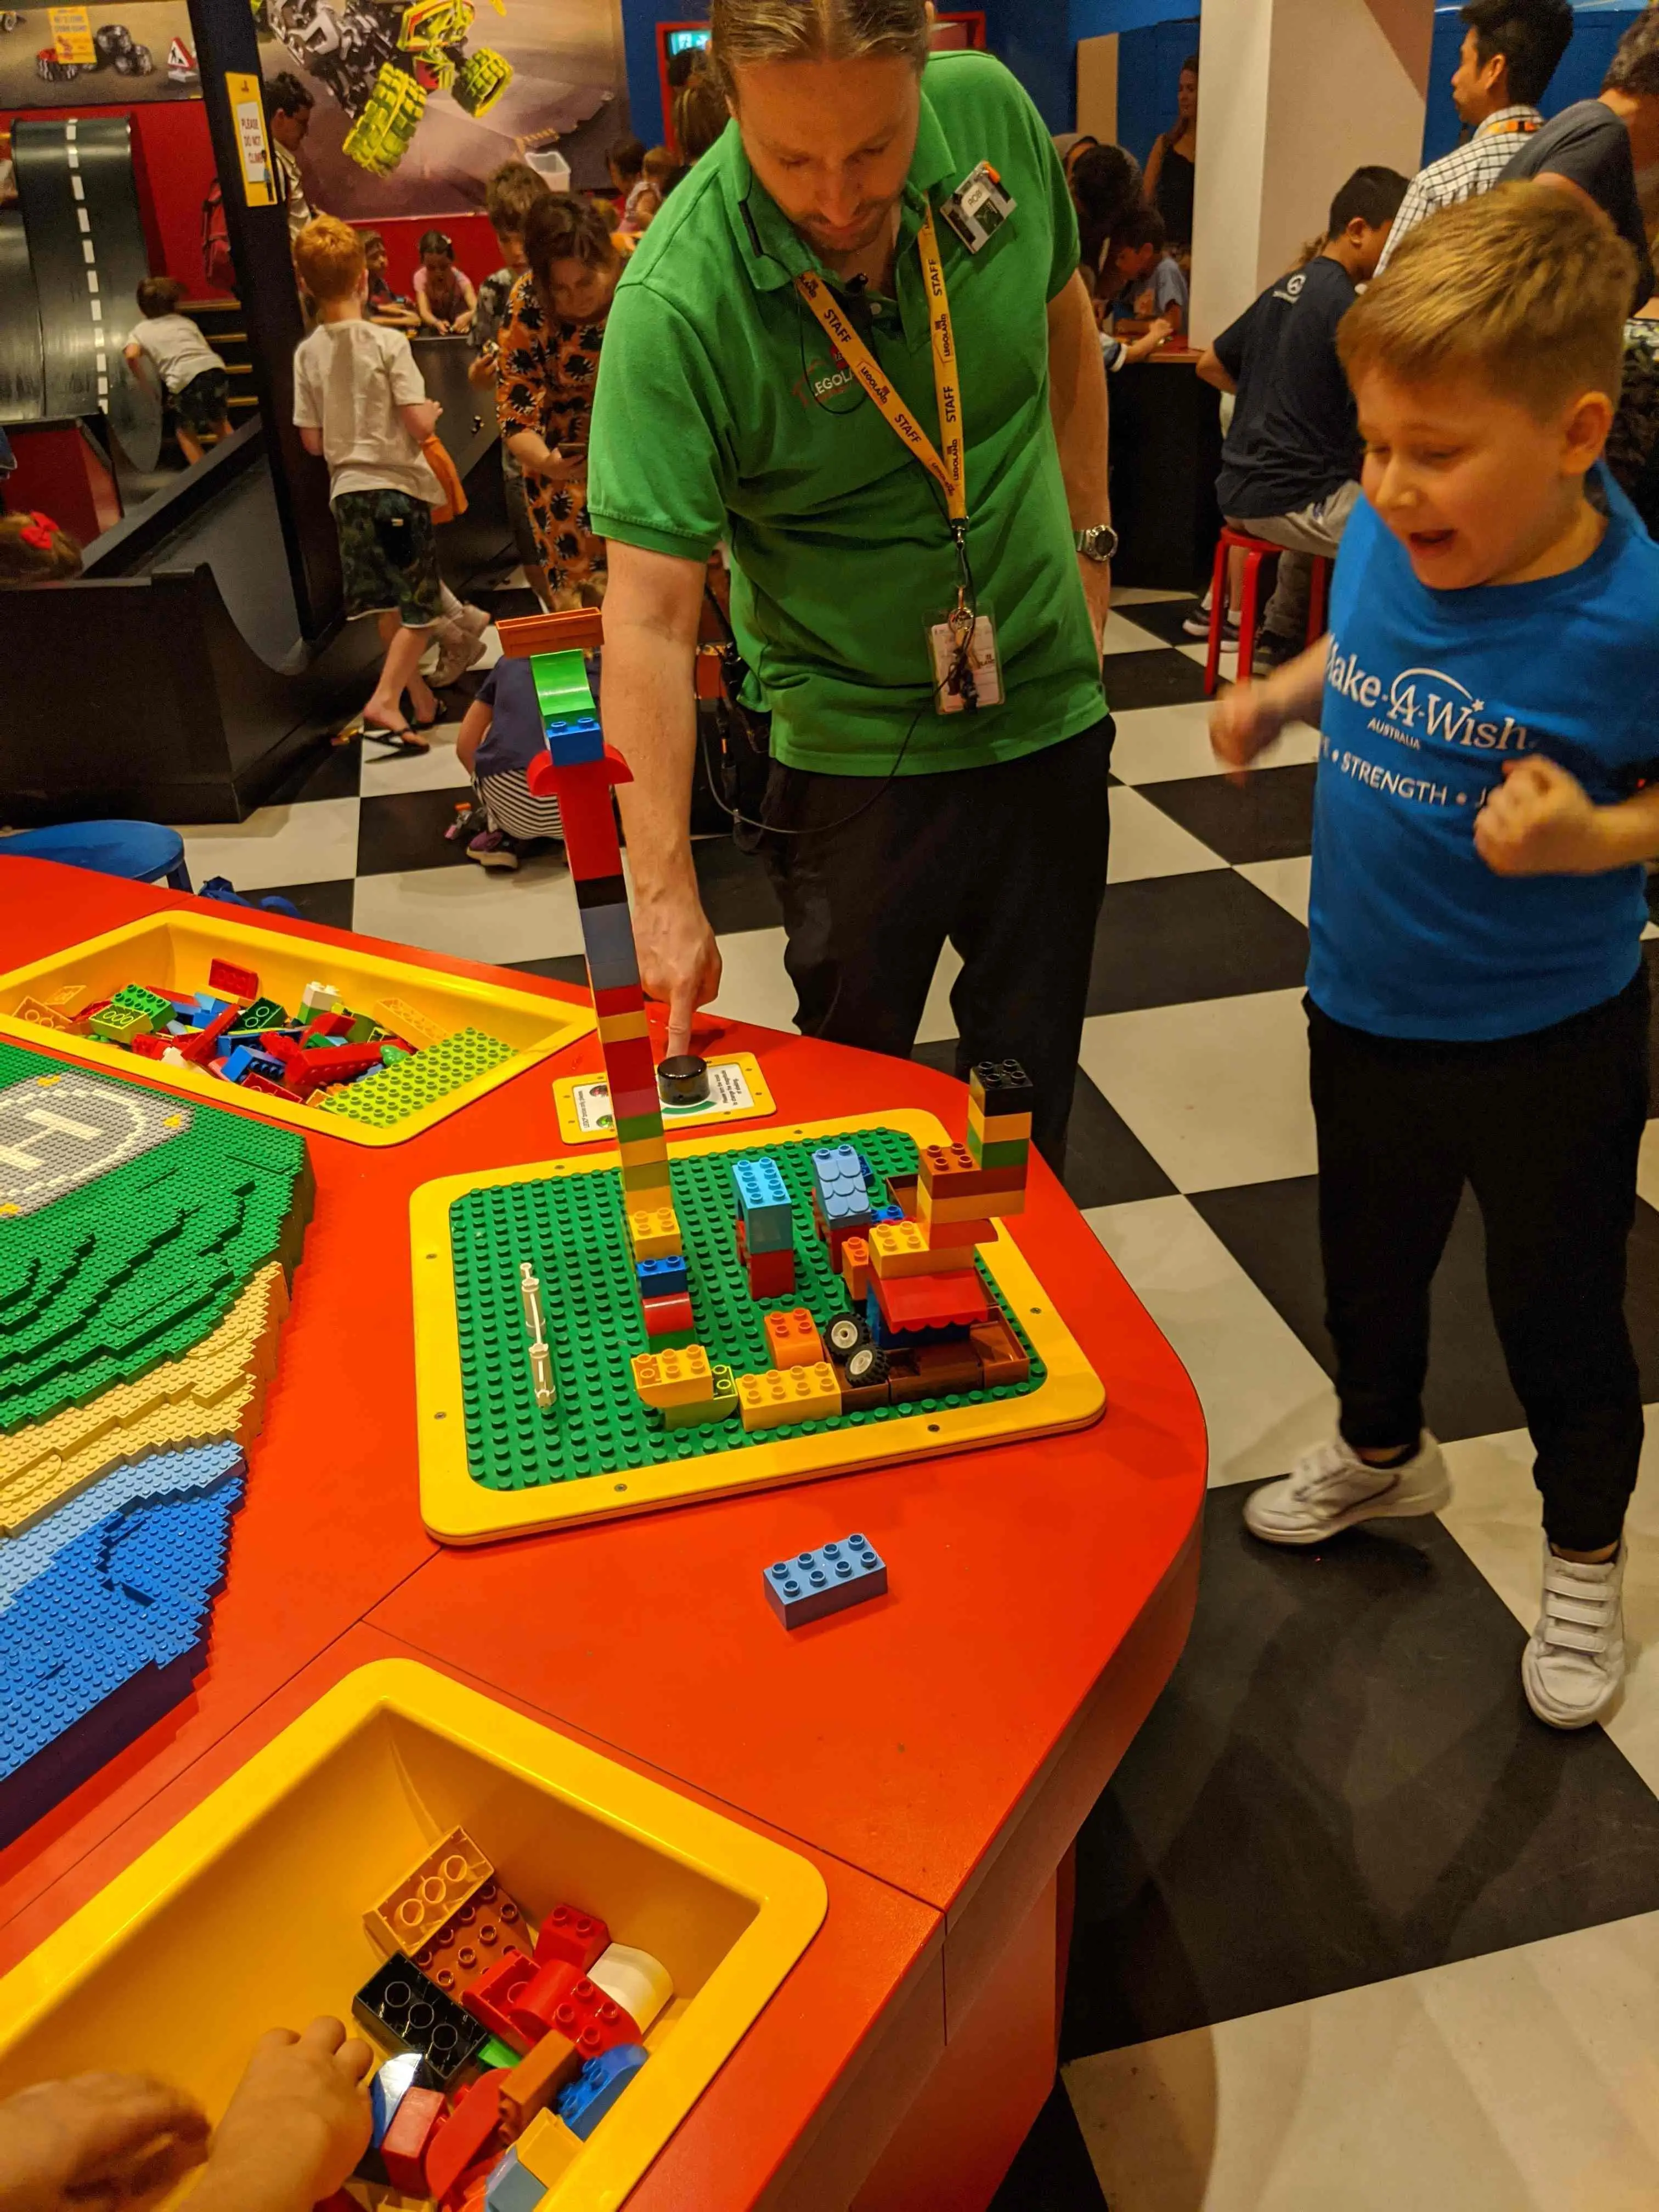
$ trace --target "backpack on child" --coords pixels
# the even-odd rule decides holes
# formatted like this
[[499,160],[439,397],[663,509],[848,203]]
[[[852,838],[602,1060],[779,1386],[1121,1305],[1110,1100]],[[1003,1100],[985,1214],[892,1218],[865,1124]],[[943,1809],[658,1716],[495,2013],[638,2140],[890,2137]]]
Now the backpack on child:
[[235,295],[236,274],[230,245],[221,185],[216,177],[202,204],[201,229],[201,258],[205,283],[210,293]]

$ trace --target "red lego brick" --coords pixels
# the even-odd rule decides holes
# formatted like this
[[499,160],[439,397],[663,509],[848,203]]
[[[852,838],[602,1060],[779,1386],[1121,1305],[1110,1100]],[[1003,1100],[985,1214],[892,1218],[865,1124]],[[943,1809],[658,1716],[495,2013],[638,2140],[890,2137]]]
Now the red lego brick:
[[259,1092],[292,1101],[294,1094],[282,1085],[256,1073],[252,1073],[243,1075],[240,1086],[242,1090]]
[[596,1016],[605,1016],[641,1010],[645,1003],[642,988],[636,983],[612,987],[592,994]]
[[207,1066],[216,1055],[213,1048],[237,1018],[237,1009],[230,1006],[208,1026],[191,1036],[171,1038],[167,1041],[177,1047],[186,1061],[193,1065]]
[[741,1221],[734,1224],[738,1258],[746,1269],[751,1297],[757,1300],[793,1294],[796,1289],[795,1260],[793,1248],[785,1251],[749,1255]]
[[174,1040],[167,1034],[140,1033],[132,1036],[128,1048],[139,1056],[158,1060]]
[[260,994],[258,974],[216,957],[210,962],[209,972],[209,987],[214,993],[247,1001],[257,1000]]
[[389,2184],[401,2195],[418,2198],[427,2196],[425,2163],[428,2149],[445,2116],[446,2100],[440,2090],[415,2087],[407,2091],[399,2103],[380,2147]]
[[611,1936],[605,1923],[597,1916],[582,1913],[571,1905],[561,1904],[555,1906],[541,1921],[535,1946],[537,1961],[546,1965],[558,1960],[568,1960],[585,1973],[610,1945]]
[[942,1266],[957,1266],[968,1264],[974,1246],[996,1241],[1000,1233],[995,1220],[988,1217],[959,1221],[930,1220],[927,1225],[928,1246],[935,1254],[953,1255],[941,1260]]
[[533,1960],[514,1948],[464,1991],[460,2000],[466,2010],[521,2055],[533,2038],[526,2033],[512,2009],[515,1998],[538,1972]]
[[526,773],[532,790],[542,796],[557,795],[568,864],[574,879],[586,881],[617,874],[621,872],[621,853],[611,794],[609,761],[584,763],[559,769],[545,753],[537,756]]
[[582,2063],[617,2045],[643,2041],[642,2033],[630,2014],[583,1976],[571,1982],[563,1979],[571,1971],[564,1961],[543,1970],[534,2018],[550,2032],[556,2033],[573,2044]]
[[684,1332],[696,1327],[690,1295],[678,1294],[644,1299],[641,1304],[647,1338]]
[[649,1090],[653,1103],[658,1097],[654,1061],[649,1038],[631,1038],[612,1042],[605,1048],[605,1067],[613,1097],[613,1112],[618,1093]]
[[890,1327],[902,1331],[945,1327],[973,1328],[988,1319],[994,1310],[981,1279],[975,1268],[958,1268],[928,1275],[896,1279],[872,1275],[871,1284],[882,1314]]
[[302,1049],[319,1037],[348,1035],[352,1024],[352,1017],[341,1012],[330,1012],[313,1016],[303,1029],[298,1042]]
[[314,1081],[319,1085],[349,1081],[381,1064],[381,1048],[379,1042],[355,1046],[319,1047],[301,1052],[301,1064],[314,1072]]
[[650,1085],[631,1085],[619,1089],[614,1082],[610,1085],[612,1118],[618,1122],[649,1114],[660,1114],[660,1100],[653,1073]]
[[466,2089],[429,2142],[426,2154],[424,2194],[444,2199],[495,2137],[501,2119],[501,2086],[506,2069],[495,2069],[483,2075]]

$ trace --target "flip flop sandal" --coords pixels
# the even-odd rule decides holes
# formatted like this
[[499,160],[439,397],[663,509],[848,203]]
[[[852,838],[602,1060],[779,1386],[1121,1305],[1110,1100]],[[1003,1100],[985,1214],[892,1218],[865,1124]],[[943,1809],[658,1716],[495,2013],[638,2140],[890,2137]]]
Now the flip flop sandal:
[[409,726],[391,731],[368,723],[360,717],[335,737],[334,744],[340,745],[355,741],[371,742],[386,748],[391,757],[422,757],[431,751],[430,744]]

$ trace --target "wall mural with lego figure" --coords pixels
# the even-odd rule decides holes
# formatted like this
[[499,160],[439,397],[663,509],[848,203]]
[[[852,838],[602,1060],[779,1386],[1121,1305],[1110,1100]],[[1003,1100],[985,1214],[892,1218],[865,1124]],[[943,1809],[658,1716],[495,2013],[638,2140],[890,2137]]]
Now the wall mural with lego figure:
[[186,0],[103,0],[103,4],[0,9],[0,111],[198,99],[200,93],[195,46]]
[[265,78],[292,70],[316,100],[300,162],[311,205],[353,221],[460,212],[482,206],[484,179],[505,159],[529,157],[557,185],[602,185],[606,147],[628,127],[620,0],[253,0]]

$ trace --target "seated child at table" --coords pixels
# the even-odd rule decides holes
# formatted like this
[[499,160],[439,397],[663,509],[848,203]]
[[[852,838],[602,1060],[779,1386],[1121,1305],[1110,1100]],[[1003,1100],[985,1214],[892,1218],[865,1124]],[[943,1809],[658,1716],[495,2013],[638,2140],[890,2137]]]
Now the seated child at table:
[[454,264],[453,244],[446,234],[434,228],[422,234],[420,243],[420,263],[414,277],[416,307],[422,329],[441,333],[465,333],[476,306],[476,293],[471,280]]
[[1109,296],[1116,286],[1113,311],[1115,317],[1167,320],[1173,333],[1185,333],[1189,297],[1188,281],[1178,260],[1168,249],[1163,219],[1155,210],[1139,204],[1129,210],[1115,231],[1109,251],[1104,288]]
[[173,277],[146,276],[136,289],[140,317],[124,349],[124,356],[137,380],[156,392],[174,411],[176,440],[187,462],[193,464],[203,457],[204,443],[230,435],[227,364],[208,343],[194,320],[177,311],[187,291],[184,284]]
[[262,2037],[216,2130],[193,2099],[149,2076],[104,2071],[40,2083],[0,2102],[0,2212],[112,2212],[117,2205],[140,2212],[166,2198],[198,2167],[202,2175],[184,2202],[185,2212],[307,2212],[340,2190],[368,2146],[373,2120],[366,2084],[374,2055],[336,2019],[319,2017],[300,2035],[278,2028]]
[[379,232],[367,231],[362,233],[368,283],[366,307],[368,320],[391,327],[410,331],[419,328],[421,319],[411,301],[392,291],[386,276],[387,255],[383,239]]
[[542,838],[562,839],[562,825],[557,801],[531,793],[526,770],[545,750],[545,734],[530,659],[502,658],[490,672],[463,720],[456,746],[458,762],[471,776],[488,825],[470,839],[468,855],[487,868],[516,871],[525,846]]

